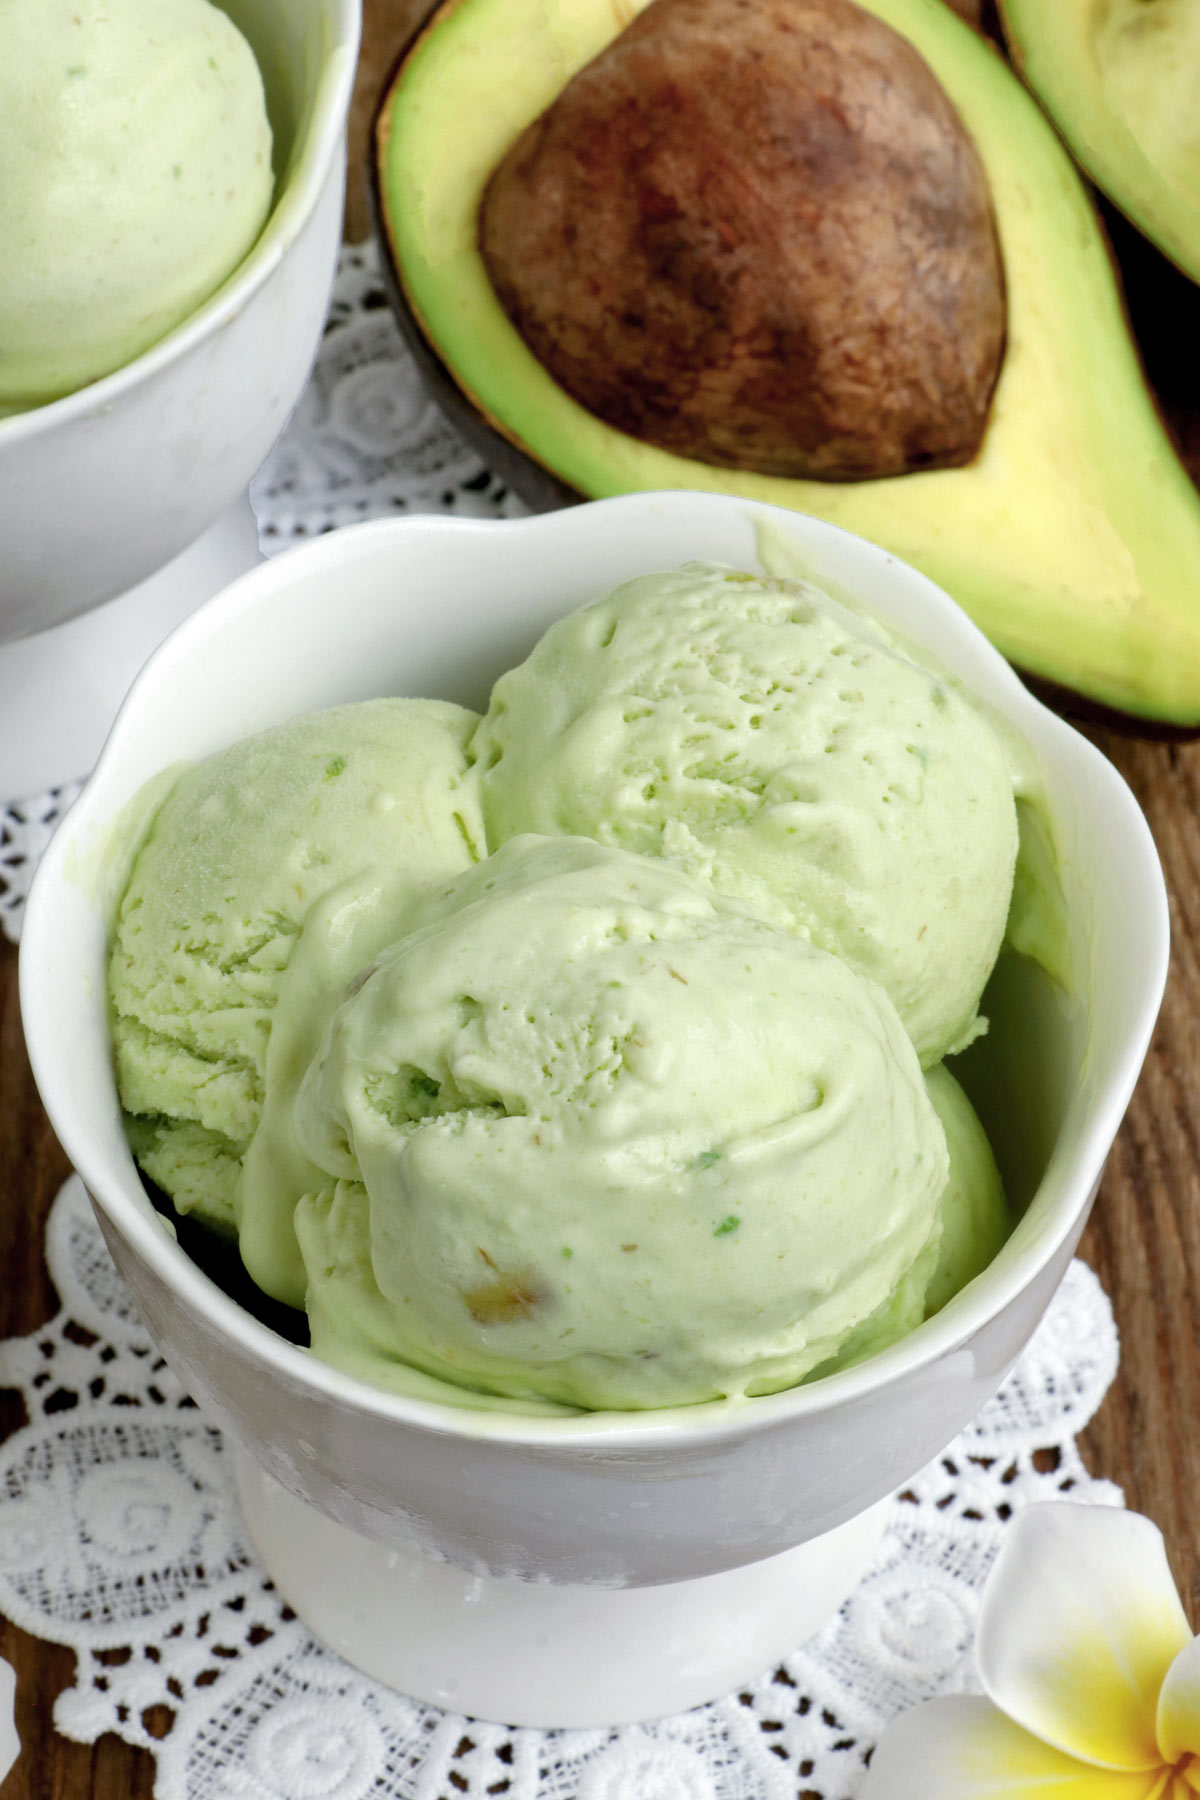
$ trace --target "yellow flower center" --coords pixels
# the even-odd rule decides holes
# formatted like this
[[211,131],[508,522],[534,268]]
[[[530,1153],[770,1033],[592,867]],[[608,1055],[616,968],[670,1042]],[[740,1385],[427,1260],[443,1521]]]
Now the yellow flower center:
[[1194,1795],[1200,1794],[1200,1757],[1188,1752],[1172,1767],[1164,1769],[1161,1784],[1154,1789],[1148,1800],[1191,1800]]

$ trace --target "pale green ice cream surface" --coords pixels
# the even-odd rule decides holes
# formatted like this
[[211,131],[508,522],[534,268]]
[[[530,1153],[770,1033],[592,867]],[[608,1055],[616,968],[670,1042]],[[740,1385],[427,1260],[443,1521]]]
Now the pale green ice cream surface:
[[[468,1408],[491,1408],[548,1413],[580,1409],[540,1398],[504,1398],[431,1375],[408,1360],[410,1349],[396,1323],[396,1310],[380,1289],[371,1259],[371,1203],[361,1182],[339,1180],[306,1196],[298,1208],[296,1225],[309,1275],[307,1306],[313,1352],[324,1361],[367,1382],[405,1396]],[[934,1270],[925,1292],[923,1314],[930,1318],[988,1266],[1011,1232],[1013,1221],[988,1140],[966,1094],[944,1064],[926,1073],[927,1091],[946,1134],[948,1173],[939,1204],[941,1227]],[[856,1365],[906,1335],[918,1322],[914,1293],[929,1271],[928,1251],[910,1281],[898,1283],[890,1299],[847,1336],[832,1358],[808,1372],[806,1380]]]
[[26,409],[71,392],[131,361],[199,307],[240,263],[259,235],[272,200],[271,134],[259,70],[245,38],[210,0],[0,0],[0,410]]
[[259,1285],[275,1297],[302,1306],[305,1286],[290,1215],[312,1172],[289,1159],[295,1142],[286,1118],[288,1099],[347,980],[406,927],[407,914],[426,887],[459,873],[484,853],[483,832],[464,751],[477,716],[448,702],[389,699],[338,708],[283,723],[183,771],[164,799],[138,851],[113,932],[109,963],[109,991],[118,1086],[138,1161],[183,1212],[195,1209],[207,1222],[240,1235],[243,1257]]
[[471,1388],[583,1407],[642,1408],[771,1391],[800,1381],[868,1320],[886,1314],[885,1342],[918,1324],[938,1251],[946,1143],[913,1050],[887,996],[846,964],[662,863],[584,840],[519,838],[424,901],[414,916],[417,928],[375,959],[337,1011],[293,1109],[302,1151],[328,1178],[298,1209],[317,1353],[360,1320],[338,1322],[332,1294],[368,1288],[361,1246],[367,1229],[371,1277],[388,1307],[360,1308],[362,1328],[420,1369]]
[[1009,1236],[1014,1223],[991,1147],[967,1093],[944,1064],[927,1072],[927,1090],[945,1132],[949,1158],[949,1176],[941,1200],[942,1227],[936,1267],[926,1294],[926,1312],[931,1317],[989,1265]]
[[984,710],[943,672],[918,662],[884,627],[808,584],[698,564],[639,578],[551,626],[525,662],[499,679],[471,750],[481,775],[485,821],[492,846],[519,832],[582,834],[609,845],[661,857],[845,959],[888,991],[926,1067],[964,1045],[981,1029],[978,1004],[1004,935],[1018,842],[1014,779],[1007,745]]
[[[1032,777],[981,707],[873,619],[802,583],[697,566],[638,580],[551,628],[526,663],[497,682],[486,720],[442,701],[374,700],[288,721],[160,782],[138,814],[137,851],[112,936],[109,981],[118,1087],[137,1161],[178,1207],[232,1237],[261,1291],[307,1313],[315,1355],[392,1391],[451,1403],[525,1411],[658,1407],[769,1392],[860,1361],[912,1330],[988,1266],[1013,1224],[989,1145],[967,1096],[938,1057],[976,1034],[978,1001],[1004,933],[1017,846],[1015,792]],[[1034,893],[1055,885],[1049,836]]]

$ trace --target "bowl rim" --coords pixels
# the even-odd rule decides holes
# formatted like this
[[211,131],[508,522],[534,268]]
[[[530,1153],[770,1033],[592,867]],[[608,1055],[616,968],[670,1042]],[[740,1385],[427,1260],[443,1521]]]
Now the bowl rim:
[[[436,1436],[498,1441],[516,1448],[653,1448],[726,1441],[851,1404],[946,1359],[1020,1298],[1080,1228],[1146,1054],[1167,977],[1170,918],[1165,884],[1150,829],[1125,780],[1103,754],[1035,697],[957,604],[928,578],[877,546],[828,523],[739,497],[667,492],[629,494],[522,519],[485,520],[423,515],[360,522],[283,552],[240,577],[177,627],[150,658],[128,693],[93,773],[48,845],[31,885],[21,942],[20,995],[28,1051],[38,1089],[64,1148],[98,1208],[158,1279],[236,1344],[240,1355],[346,1409]],[[1008,1244],[991,1265],[940,1312],[900,1340],[851,1368],[771,1394],[640,1411],[530,1412],[507,1410],[503,1399],[477,1407],[399,1394],[326,1364],[274,1332],[224,1292],[180,1247],[146,1197],[130,1154],[126,1171],[97,1162],[86,1131],[73,1116],[72,1094],[56,1078],[55,1059],[40,1000],[43,971],[57,964],[44,896],[70,876],[72,850],[92,817],[141,696],[186,659],[193,641],[229,625],[289,584],[293,570],[318,570],[421,534],[436,537],[537,534],[586,515],[618,529],[619,514],[664,504],[694,509],[719,507],[781,525],[799,520],[823,535],[849,540],[903,571],[950,620],[959,641],[982,649],[1006,698],[1005,712],[1034,746],[1047,741],[1105,783],[1110,825],[1125,832],[1127,854],[1144,887],[1141,949],[1149,975],[1136,1007],[1136,1025],[1113,1074],[1089,1105],[1086,1128],[1073,1155],[1072,1172],[1033,1245]]]
[[361,36],[362,0],[307,0],[327,23],[327,40],[323,50],[309,129],[300,150],[255,242],[237,266],[203,303],[136,357],[98,379],[53,400],[0,417],[0,447],[15,444],[84,417],[109,411],[130,391],[155,378],[240,314],[276,271],[315,210],[344,134]]

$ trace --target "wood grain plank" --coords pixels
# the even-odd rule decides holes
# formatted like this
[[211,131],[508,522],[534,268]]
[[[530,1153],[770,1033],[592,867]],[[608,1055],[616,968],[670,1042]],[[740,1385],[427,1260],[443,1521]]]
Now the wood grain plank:
[[362,45],[349,124],[345,239],[352,244],[364,241],[369,235],[367,192],[371,124],[386,83],[400,49],[430,9],[429,0],[364,0]]
[[1123,1344],[1118,1379],[1083,1442],[1089,1467],[1121,1483],[1130,1506],[1148,1513],[1164,1530],[1171,1562],[1194,1627],[1200,1622],[1200,1342],[1200,910],[1200,744],[1172,746],[1115,740],[1095,734],[1140,800],[1159,848],[1171,902],[1172,959],[1165,999],[1146,1063],[1081,1247],[1112,1298]]
[[[0,1338],[33,1333],[53,1316],[58,1304],[44,1258],[44,1227],[51,1203],[70,1168],[37,1098],[21,1032],[17,992],[17,952],[6,943],[0,947],[0,1272]],[[0,1614],[0,1654],[17,1670],[17,1722],[23,1752],[3,1786],[3,1800],[149,1800],[153,1786],[153,1760],[112,1735],[93,1746],[74,1743],[53,1730],[53,1700],[74,1679],[75,1657],[71,1650],[30,1637]],[[17,1393],[0,1390],[0,1441],[25,1423],[24,1408]]]

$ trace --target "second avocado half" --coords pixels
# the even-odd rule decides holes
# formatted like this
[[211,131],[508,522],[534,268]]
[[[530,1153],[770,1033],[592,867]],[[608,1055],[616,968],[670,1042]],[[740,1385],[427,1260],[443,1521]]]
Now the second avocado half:
[[1017,667],[1150,726],[1200,728],[1200,497],[1162,429],[1129,332],[1106,241],[1081,180],[1041,111],[996,52],[937,0],[862,0],[865,7],[911,43],[932,70],[964,122],[986,169],[1007,289],[1007,344],[981,447],[966,465],[858,481],[795,479],[711,466],[638,441],[593,416],[556,384],[514,328],[494,291],[479,248],[479,209],[487,179],[523,130],[544,112],[575,73],[605,49],[650,0],[446,0],[405,55],[385,96],[377,124],[377,197],[383,243],[402,324],[420,335],[423,358],[456,419],[485,434],[482,448],[534,505],[641,490],[684,488],[736,493],[824,518],[885,546],[947,589]]
[[1200,9],[1189,0],[1110,0],[1102,8],[1081,0],[1001,0],[1000,10],[1005,36],[1018,68],[1055,123],[1077,161],[1126,216],[1195,282],[1200,280]]

